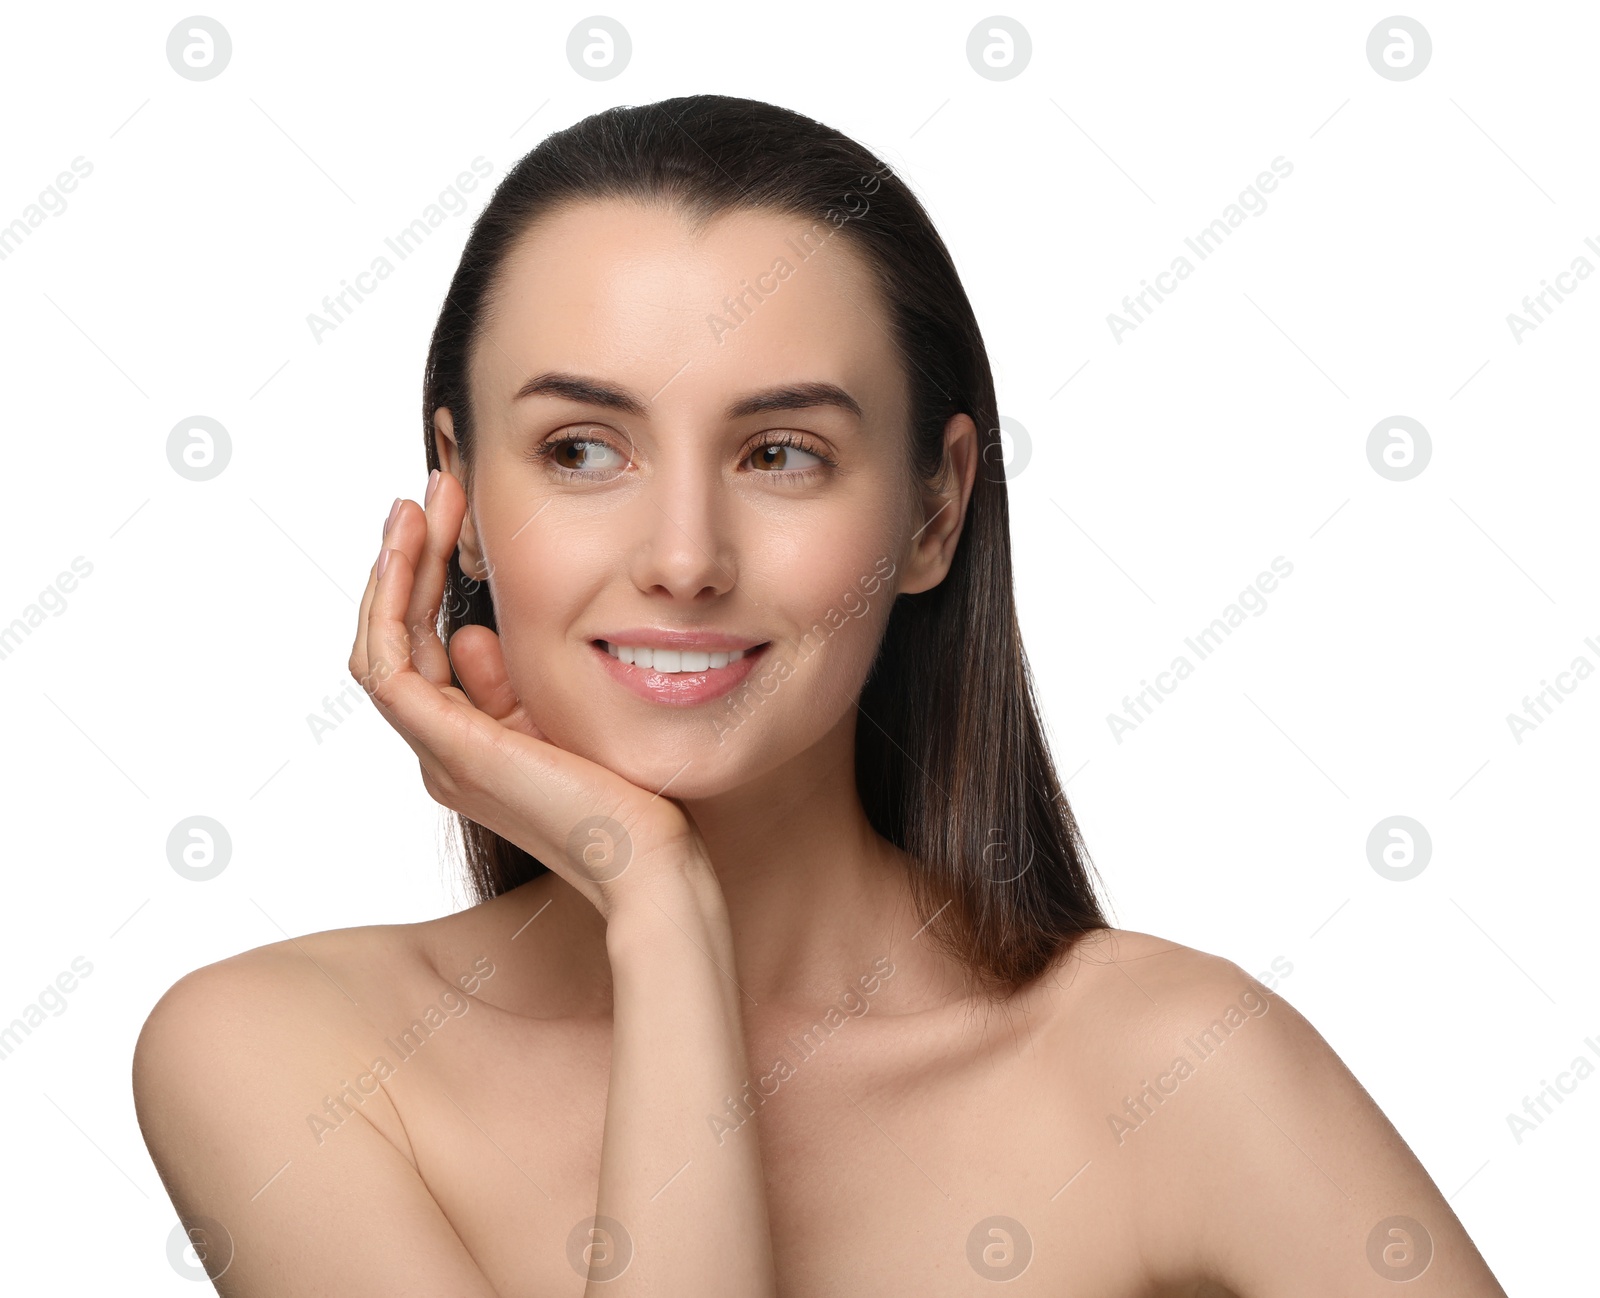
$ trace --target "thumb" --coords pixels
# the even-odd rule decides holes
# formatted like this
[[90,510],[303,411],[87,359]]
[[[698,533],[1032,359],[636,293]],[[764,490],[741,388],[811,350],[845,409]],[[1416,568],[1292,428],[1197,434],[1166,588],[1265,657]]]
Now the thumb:
[[503,725],[540,740],[547,738],[532,721],[509,679],[498,634],[486,626],[469,625],[458,629],[450,639],[448,650],[449,658],[463,689],[475,707]]

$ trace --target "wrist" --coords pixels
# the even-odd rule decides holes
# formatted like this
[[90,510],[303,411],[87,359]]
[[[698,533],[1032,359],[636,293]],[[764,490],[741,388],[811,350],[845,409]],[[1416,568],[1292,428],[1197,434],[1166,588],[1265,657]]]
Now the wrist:
[[607,888],[606,944],[614,963],[618,956],[658,947],[663,940],[670,945],[682,945],[686,936],[701,944],[709,939],[720,945],[730,932],[725,900],[712,865],[703,853],[690,852],[669,862],[656,862],[630,879],[631,869]]

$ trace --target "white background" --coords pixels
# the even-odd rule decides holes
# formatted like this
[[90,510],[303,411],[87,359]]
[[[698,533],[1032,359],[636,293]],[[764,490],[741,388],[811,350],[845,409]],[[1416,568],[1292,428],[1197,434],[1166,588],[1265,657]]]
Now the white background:
[[[622,5],[633,59],[614,81],[584,80],[566,62],[567,35],[591,10],[517,4],[408,10],[295,3],[209,9],[234,41],[230,66],[205,83],[179,78],[164,51],[181,10],[139,3],[78,12],[14,6],[5,19],[0,224],[16,218],[79,155],[93,173],[0,264],[7,453],[0,625],[20,616],[78,555],[94,570],[1,664],[8,823],[0,1023],[82,956],[94,971],[0,1067],[6,1121],[4,1288],[25,1293],[195,1293],[165,1259],[175,1216],[137,1130],[128,1080],[133,1043],[149,1007],[185,971],[291,934],[433,917],[463,905],[411,752],[367,703],[318,744],[306,720],[343,687],[358,598],[393,496],[422,496],[421,363],[441,297],[487,186],[320,343],[305,320],[480,155],[501,175],[546,134],[607,106],[712,90],[795,107],[860,139],[907,178],[951,247],[986,334],[1003,412],[1027,428],[1032,456],[1010,482],[1022,623],[1063,777],[1120,923],[1267,970],[1275,956],[1293,965],[1278,989],[1319,1027],[1415,1149],[1510,1293],[1550,1292],[1591,1274],[1600,1078],[1587,1079],[1519,1143],[1506,1118],[1600,1037],[1593,955],[1596,674],[1518,744],[1505,718],[1597,640],[1594,383],[1600,276],[1586,281],[1519,343],[1506,316],[1600,238],[1595,11],[1580,5],[1409,9],[1433,37],[1431,64],[1408,82],[1379,77],[1364,50],[1385,9],[1353,5],[1016,6],[1033,58],[1015,79],[985,80],[966,61],[967,35],[988,11],[967,6]],[[1133,332],[1114,338],[1106,318],[1278,157],[1294,165],[1267,203]],[[1280,554],[1294,569],[1249,621],[1119,744],[1106,720]],[[234,854],[221,876],[196,884],[168,866],[167,833],[196,813],[226,825]],[[168,433],[196,413],[227,427],[233,459],[214,481],[185,481],[166,462]],[[1395,883],[1368,864],[1368,831],[1397,813],[1426,825],[1434,853],[1420,876]],[[1367,462],[1368,432],[1397,413],[1428,428],[1433,458],[1411,481],[1388,481]]]

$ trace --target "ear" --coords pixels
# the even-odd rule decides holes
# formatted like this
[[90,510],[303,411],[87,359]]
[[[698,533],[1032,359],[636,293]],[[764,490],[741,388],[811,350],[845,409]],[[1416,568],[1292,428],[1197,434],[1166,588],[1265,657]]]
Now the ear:
[[452,412],[447,408],[441,406],[434,413],[434,439],[440,467],[461,482],[467,495],[467,507],[460,530],[458,546],[462,571],[466,576],[481,580],[487,579],[488,570],[476,530],[471,498],[460,450],[455,437]]
[[964,413],[951,416],[944,429],[944,461],[939,484],[923,496],[923,524],[915,539],[897,592],[904,594],[918,593],[936,586],[947,574],[961,534],[979,455],[976,425],[970,416]]

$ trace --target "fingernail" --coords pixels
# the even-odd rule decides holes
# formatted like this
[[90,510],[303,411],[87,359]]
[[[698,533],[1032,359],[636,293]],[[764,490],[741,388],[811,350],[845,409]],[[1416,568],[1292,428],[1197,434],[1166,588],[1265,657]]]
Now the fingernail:
[[430,501],[440,477],[440,471],[437,469],[433,469],[430,474],[425,492],[424,501],[425,506]]
[[383,533],[385,537],[390,529],[398,512],[401,502],[401,498],[397,497],[394,501],[383,528]]
[[376,567],[376,571],[379,578],[383,575],[391,550],[386,547],[381,551]]

